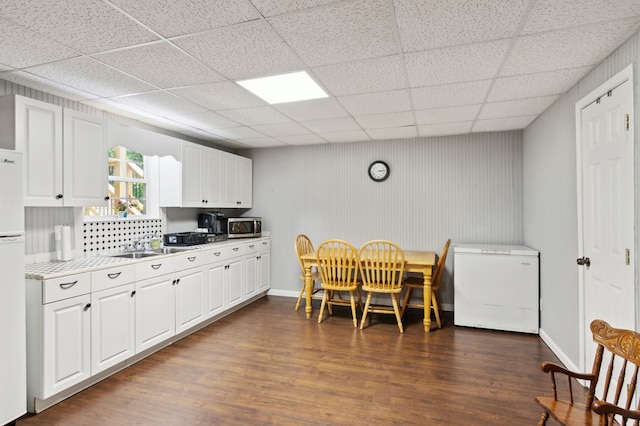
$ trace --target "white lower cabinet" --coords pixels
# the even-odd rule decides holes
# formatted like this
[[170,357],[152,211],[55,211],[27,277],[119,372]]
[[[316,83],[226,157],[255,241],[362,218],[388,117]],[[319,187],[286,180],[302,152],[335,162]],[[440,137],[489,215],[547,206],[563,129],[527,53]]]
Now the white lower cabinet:
[[243,257],[238,257],[228,260],[225,266],[224,277],[224,287],[226,291],[227,298],[226,300],[228,308],[239,304],[245,300],[243,286],[244,282],[243,277]]
[[91,373],[90,369],[91,313],[91,295],[87,294],[47,304],[43,306],[43,323],[44,327],[43,338],[43,368],[42,375],[43,383],[42,398],[46,398],[57,393],[90,377]]
[[147,279],[136,283],[135,306],[136,353],[142,352],[171,337],[175,334],[175,279],[173,274]]
[[135,355],[135,284],[132,283],[92,293],[91,298],[91,373],[96,374],[110,367]]
[[184,331],[196,325],[205,319],[205,305],[204,301],[205,285],[205,275],[204,268],[193,268],[185,271],[181,271],[176,279],[175,292],[176,334]]

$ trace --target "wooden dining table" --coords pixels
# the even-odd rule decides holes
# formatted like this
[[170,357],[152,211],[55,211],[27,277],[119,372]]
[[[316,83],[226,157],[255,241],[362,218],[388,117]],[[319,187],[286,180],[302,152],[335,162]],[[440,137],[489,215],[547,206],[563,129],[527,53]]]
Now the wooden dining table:
[[[424,318],[423,320],[424,332],[430,332],[431,326],[431,280],[433,269],[436,263],[436,253],[432,251],[404,251],[405,261],[405,272],[422,273],[424,282],[423,292],[424,304]],[[316,253],[309,253],[300,257],[304,265],[304,270],[306,297],[305,313],[307,319],[311,318],[312,312],[312,291],[313,287],[312,276],[312,268],[318,265],[316,257]]]

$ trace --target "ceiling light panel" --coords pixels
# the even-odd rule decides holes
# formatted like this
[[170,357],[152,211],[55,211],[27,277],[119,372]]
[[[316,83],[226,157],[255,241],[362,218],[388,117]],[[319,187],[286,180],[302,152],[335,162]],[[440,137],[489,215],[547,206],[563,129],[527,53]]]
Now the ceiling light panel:
[[322,98],[328,97],[325,91],[304,71],[297,72],[270,76],[246,80],[237,81],[237,83],[257,96],[261,98],[270,104],[275,104]]

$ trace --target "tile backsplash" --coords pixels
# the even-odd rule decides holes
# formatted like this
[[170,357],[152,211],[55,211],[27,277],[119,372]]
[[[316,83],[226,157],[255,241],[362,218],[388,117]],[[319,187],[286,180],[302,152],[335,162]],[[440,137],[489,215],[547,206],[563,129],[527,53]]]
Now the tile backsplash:
[[128,245],[133,241],[142,237],[148,234],[163,235],[163,226],[162,219],[131,219],[129,220],[119,220],[83,223],[81,240],[82,244],[81,248],[83,256],[99,255],[121,250],[123,245]]

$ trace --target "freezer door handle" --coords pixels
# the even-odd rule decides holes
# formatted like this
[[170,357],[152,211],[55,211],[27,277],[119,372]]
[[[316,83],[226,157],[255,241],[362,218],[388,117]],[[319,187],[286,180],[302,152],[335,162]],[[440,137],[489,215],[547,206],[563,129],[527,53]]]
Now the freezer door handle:
[[577,264],[583,266],[583,265],[589,267],[590,265],[590,258],[588,257],[577,258]]

